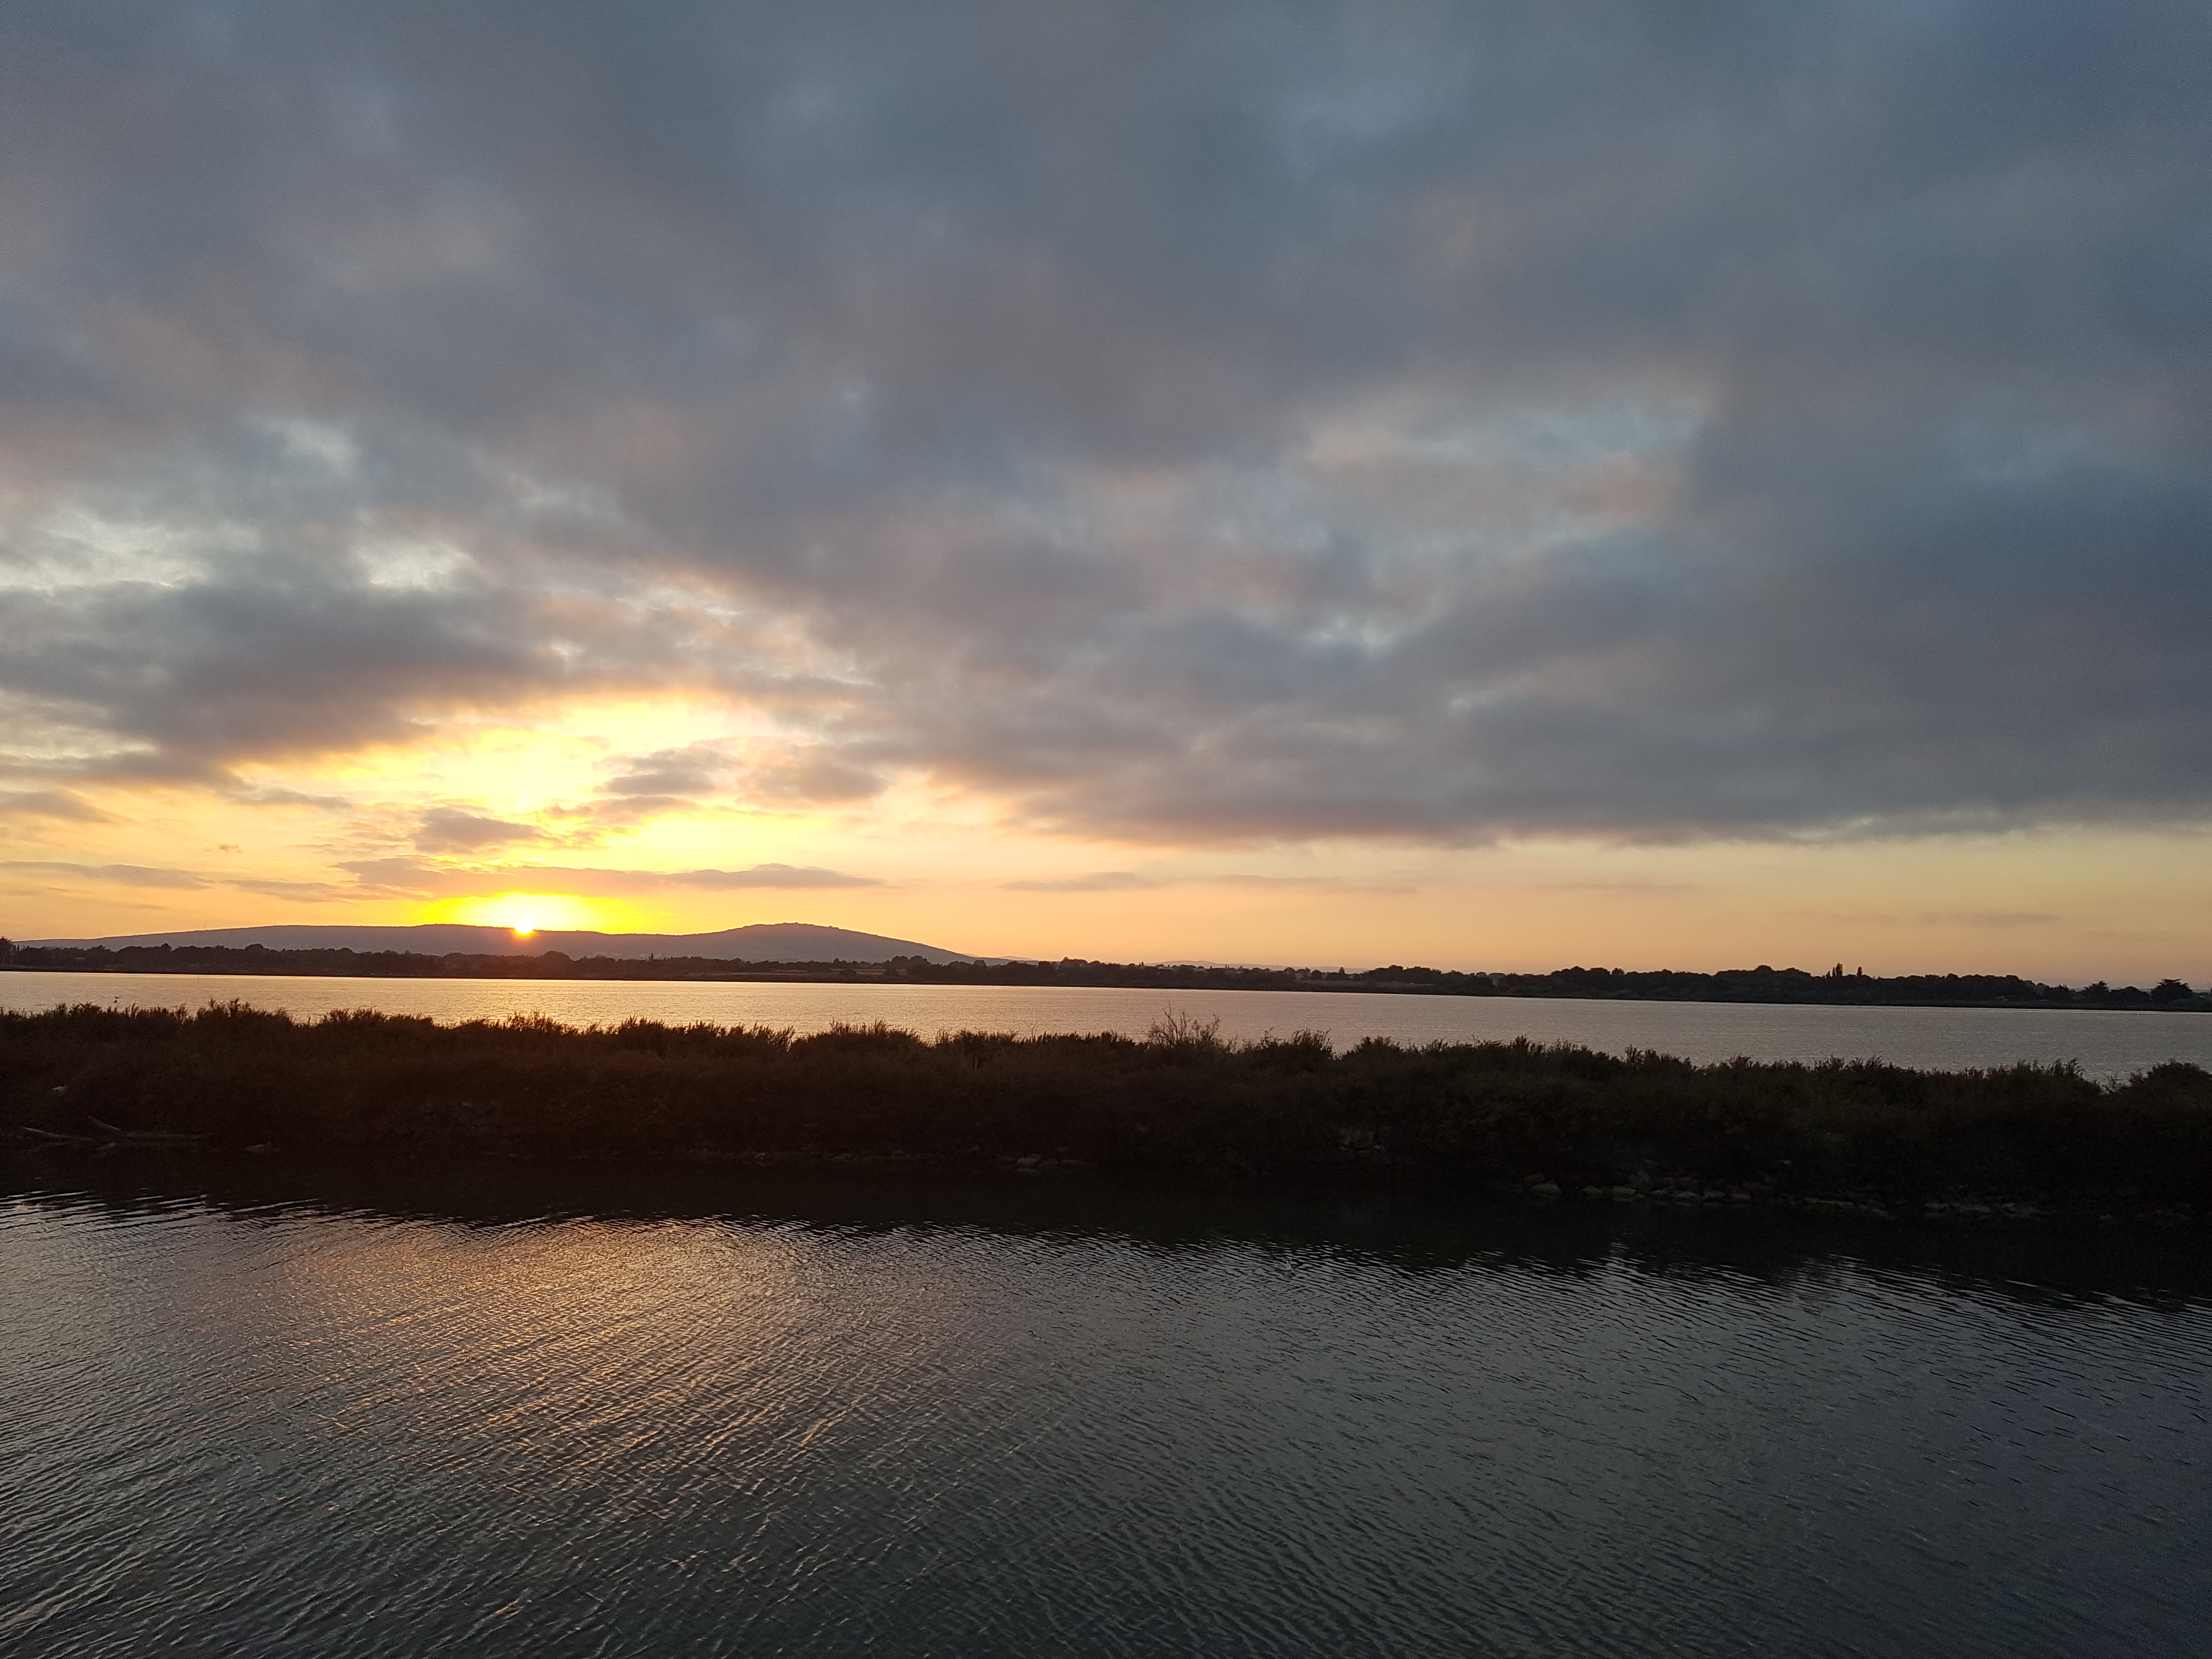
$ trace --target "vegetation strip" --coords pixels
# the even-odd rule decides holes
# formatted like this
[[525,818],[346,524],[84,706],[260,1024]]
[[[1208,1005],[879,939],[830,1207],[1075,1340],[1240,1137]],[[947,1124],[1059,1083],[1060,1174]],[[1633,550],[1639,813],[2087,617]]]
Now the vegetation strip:
[[1316,1032],[1249,1042],[1223,1040],[1213,1024],[1170,1016],[1144,1037],[954,1033],[929,1041],[881,1025],[817,1033],[636,1020],[578,1030],[537,1016],[453,1025],[362,1010],[305,1022],[232,1000],[198,1011],[76,1006],[0,1016],[1,1116],[25,1147],[186,1148],[666,1161],[914,1159],[1211,1172],[1349,1184],[1404,1183],[1444,1193],[1506,1187],[1537,1196],[1726,1205],[1784,1201],[1877,1213],[2137,1216],[2185,1223],[2212,1210],[2212,1073],[2178,1061],[2105,1085],[2063,1064],[1939,1073],[1864,1061],[1696,1064],[1661,1054],[1511,1041],[1407,1047],[1373,1038],[1339,1054]]

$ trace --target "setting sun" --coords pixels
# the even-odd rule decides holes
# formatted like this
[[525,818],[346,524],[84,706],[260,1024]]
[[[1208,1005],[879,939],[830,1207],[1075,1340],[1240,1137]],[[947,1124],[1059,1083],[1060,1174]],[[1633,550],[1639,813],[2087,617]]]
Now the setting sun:
[[483,899],[469,901],[450,907],[441,919],[507,927],[519,938],[528,938],[543,930],[602,930],[607,923],[588,902],[570,896],[510,892]]

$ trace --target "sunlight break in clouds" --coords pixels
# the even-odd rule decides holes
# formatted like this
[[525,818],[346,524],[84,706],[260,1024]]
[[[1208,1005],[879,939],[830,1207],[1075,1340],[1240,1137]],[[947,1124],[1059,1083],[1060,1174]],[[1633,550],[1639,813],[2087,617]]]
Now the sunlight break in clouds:
[[0,822],[7,932],[36,937],[288,919],[411,921],[538,894],[619,925],[678,930],[799,917],[994,952],[1518,966],[1798,962],[2205,979],[2212,919],[2212,253],[2200,235],[2212,17],[2159,0],[1905,8],[883,4],[216,4],[18,7],[0,31]]

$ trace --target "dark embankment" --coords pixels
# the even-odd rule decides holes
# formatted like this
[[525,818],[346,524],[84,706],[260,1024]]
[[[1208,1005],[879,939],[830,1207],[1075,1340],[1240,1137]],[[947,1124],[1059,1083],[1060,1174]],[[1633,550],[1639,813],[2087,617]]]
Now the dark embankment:
[[198,1012],[79,1007],[0,1015],[0,1119],[29,1145],[118,1143],[151,1132],[204,1135],[216,1149],[274,1146],[301,1154],[505,1154],[559,1159],[909,1158],[1070,1160],[1131,1170],[1214,1170],[1336,1181],[1404,1181],[1450,1191],[1544,1175],[1566,1189],[1714,1182],[1753,1197],[1838,1195],[1905,1204],[1974,1194],[2089,1210],[2203,1209],[2212,1198],[2212,1073],[2178,1062],[2108,1086],[2061,1065],[1941,1074],[1869,1063],[1695,1065],[1662,1055],[1498,1042],[1407,1048],[1376,1040],[1336,1055],[1317,1034],[1248,1044],[1221,1042],[1209,1027],[1170,1019],[1146,1038],[959,1034],[929,1042],[880,1026],[797,1037],[785,1031],[637,1022],[580,1031],[535,1018],[451,1026],[362,1011],[305,1023],[233,1002]]

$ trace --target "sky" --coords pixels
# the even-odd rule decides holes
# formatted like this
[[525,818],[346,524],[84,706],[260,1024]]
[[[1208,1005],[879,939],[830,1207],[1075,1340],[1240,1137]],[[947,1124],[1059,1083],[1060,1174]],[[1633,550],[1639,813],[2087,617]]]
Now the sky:
[[0,928],[19,939],[257,923],[452,921],[676,932],[808,920],[996,954],[1503,969],[1776,966],[2212,981],[2212,10],[2196,0],[1633,4],[1251,3],[353,3],[30,0],[0,18]]

